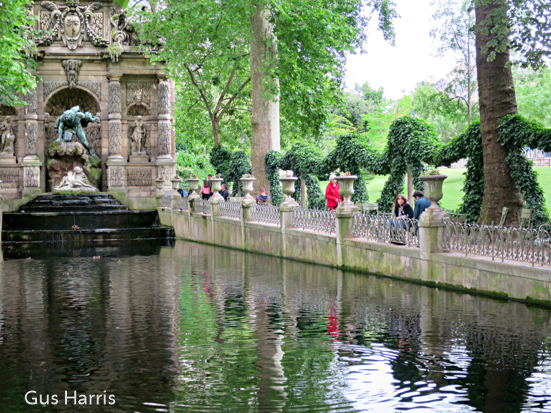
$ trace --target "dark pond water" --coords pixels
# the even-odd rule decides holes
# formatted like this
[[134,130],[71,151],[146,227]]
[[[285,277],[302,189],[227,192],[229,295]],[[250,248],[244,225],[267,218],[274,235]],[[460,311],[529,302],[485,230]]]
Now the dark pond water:
[[[31,259],[10,259],[0,266],[0,412],[362,412],[521,412],[551,411],[551,313],[549,309],[441,290],[387,279],[179,241],[174,246],[138,245],[122,250],[107,251],[98,259],[93,259],[94,251],[45,250]],[[46,406],[27,405],[24,396],[29,391],[28,401],[41,400]],[[76,391],[76,400],[87,404],[72,406]]]

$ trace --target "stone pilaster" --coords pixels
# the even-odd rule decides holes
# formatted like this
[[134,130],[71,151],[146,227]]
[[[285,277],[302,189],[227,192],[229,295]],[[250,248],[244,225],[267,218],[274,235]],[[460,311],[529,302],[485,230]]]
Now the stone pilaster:
[[158,115],[157,148],[157,156],[156,160],[157,168],[157,177],[164,179],[163,190],[166,194],[171,192],[171,180],[176,174],[175,162],[172,153],[172,127],[170,111],[170,83],[164,79],[159,79],[157,107]]
[[108,109],[109,113],[108,117],[109,121],[109,134],[108,138],[109,160],[123,161],[122,152],[122,133],[121,110],[121,92],[120,77],[116,76],[111,76],[109,79],[108,94]]
[[126,162],[122,155],[122,129],[121,112],[122,108],[121,103],[121,93],[120,76],[109,76],[108,95],[108,149],[109,155],[106,163],[107,167],[107,178],[108,192],[116,192],[126,196],[126,172],[125,168]]
[[38,135],[37,96],[35,92],[25,95],[25,101],[30,105],[25,107],[25,124],[24,155],[22,164],[23,168],[23,195],[30,194],[37,194],[41,193],[40,184],[40,167],[43,165],[38,156]]

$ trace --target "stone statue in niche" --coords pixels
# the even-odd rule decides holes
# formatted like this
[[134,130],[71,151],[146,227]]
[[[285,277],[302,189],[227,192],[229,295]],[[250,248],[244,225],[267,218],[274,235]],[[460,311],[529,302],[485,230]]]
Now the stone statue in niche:
[[78,105],[66,111],[56,119],[55,127],[58,131],[59,136],[56,142],[61,143],[62,139],[66,142],[71,142],[73,135],[76,135],[82,144],[88,151],[90,155],[95,156],[91,149],[90,145],[88,143],[83,129],[90,123],[98,121],[101,118],[93,116],[90,112],[82,113]]
[[131,154],[142,154],[144,153],[143,149],[144,145],[145,130],[144,123],[141,116],[138,116],[136,120],[134,121],[133,125],[133,131],[131,137]]
[[1,153],[5,154],[14,155],[14,147],[15,135],[12,130],[12,120],[10,116],[7,116],[0,126],[1,140]]
[[89,184],[88,180],[82,168],[78,166],[76,166],[73,171],[69,171],[62,179],[59,185],[54,188],[54,192],[58,191],[61,192],[66,191],[89,192],[98,192],[97,188]]

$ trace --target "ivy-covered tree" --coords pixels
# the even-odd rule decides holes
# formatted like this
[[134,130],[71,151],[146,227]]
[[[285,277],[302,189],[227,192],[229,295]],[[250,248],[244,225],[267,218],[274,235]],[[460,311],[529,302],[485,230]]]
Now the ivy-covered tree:
[[10,106],[21,104],[20,99],[16,96],[20,93],[26,94],[36,87],[36,79],[32,72],[35,66],[35,62],[32,58],[34,43],[30,40],[31,34],[30,29],[34,23],[32,19],[27,12],[27,7],[32,4],[32,0],[0,0],[0,104]]
[[521,64],[537,68],[543,65],[546,57],[551,55],[551,39],[548,35],[551,25],[549,18],[549,5],[547,0],[520,1],[514,0],[475,0],[476,26],[477,75],[478,79],[480,110],[480,128],[482,139],[482,149],[484,161],[484,194],[479,222],[484,223],[498,222],[504,205],[511,210],[507,217],[507,224],[518,224],[520,216],[520,210],[523,206],[523,199],[516,185],[507,162],[508,150],[498,142],[499,137],[498,130],[499,119],[507,115],[518,113],[510,61],[510,48],[519,51]]

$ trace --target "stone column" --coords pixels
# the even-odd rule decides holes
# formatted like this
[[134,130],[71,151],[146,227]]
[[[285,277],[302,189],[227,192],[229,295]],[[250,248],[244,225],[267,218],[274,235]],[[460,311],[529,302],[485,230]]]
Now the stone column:
[[162,77],[159,81],[158,90],[157,110],[158,114],[157,147],[157,156],[156,160],[157,170],[157,177],[164,180],[163,190],[168,194],[171,190],[171,184],[170,180],[174,177],[176,172],[174,159],[172,155],[172,142],[173,138],[171,117],[170,111],[171,83]]
[[40,167],[43,165],[38,156],[38,135],[37,96],[35,92],[25,95],[25,101],[30,105],[25,107],[25,128],[24,155],[22,164],[23,168],[23,196],[27,196],[41,193],[40,184]]
[[419,230],[419,242],[421,259],[426,260],[431,259],[431,254],[444,252],[442,239],[443,235],[443,229],[444,221],[449,219],[448,214],[436,204],[442,199],[442,185],[447,176],[443,175],[427,175],[419,177],[425,184],[425,197],[431,201],[431,206],[424,211],[421,215],[418,222]]
[[109,76],[108,99],[109,122],[108,139],[108,147],[109,155],[106,163],[107,167],[108,181],[108,192],[117,192],[126,195],[126,173],[125,168],[126,162],[122,155],[122,132],[121,109],[121,93],[120,76]]
[[348,238],[352,236],[352,228],[351,223],[353,214],[358,212],[359,208],[349,199],[354,192],[353,185],[357,177],[356,175],[349,176],[337,177],[339,185],[339,190],[340,194],[343,198],[343,200],[336,209],[335,212],[337,220],[336,225],[336,232],[337,236],[336,240],[337,246],[337,259],[339,266],[344,264],[342,256],[342,246],[344,239]]

